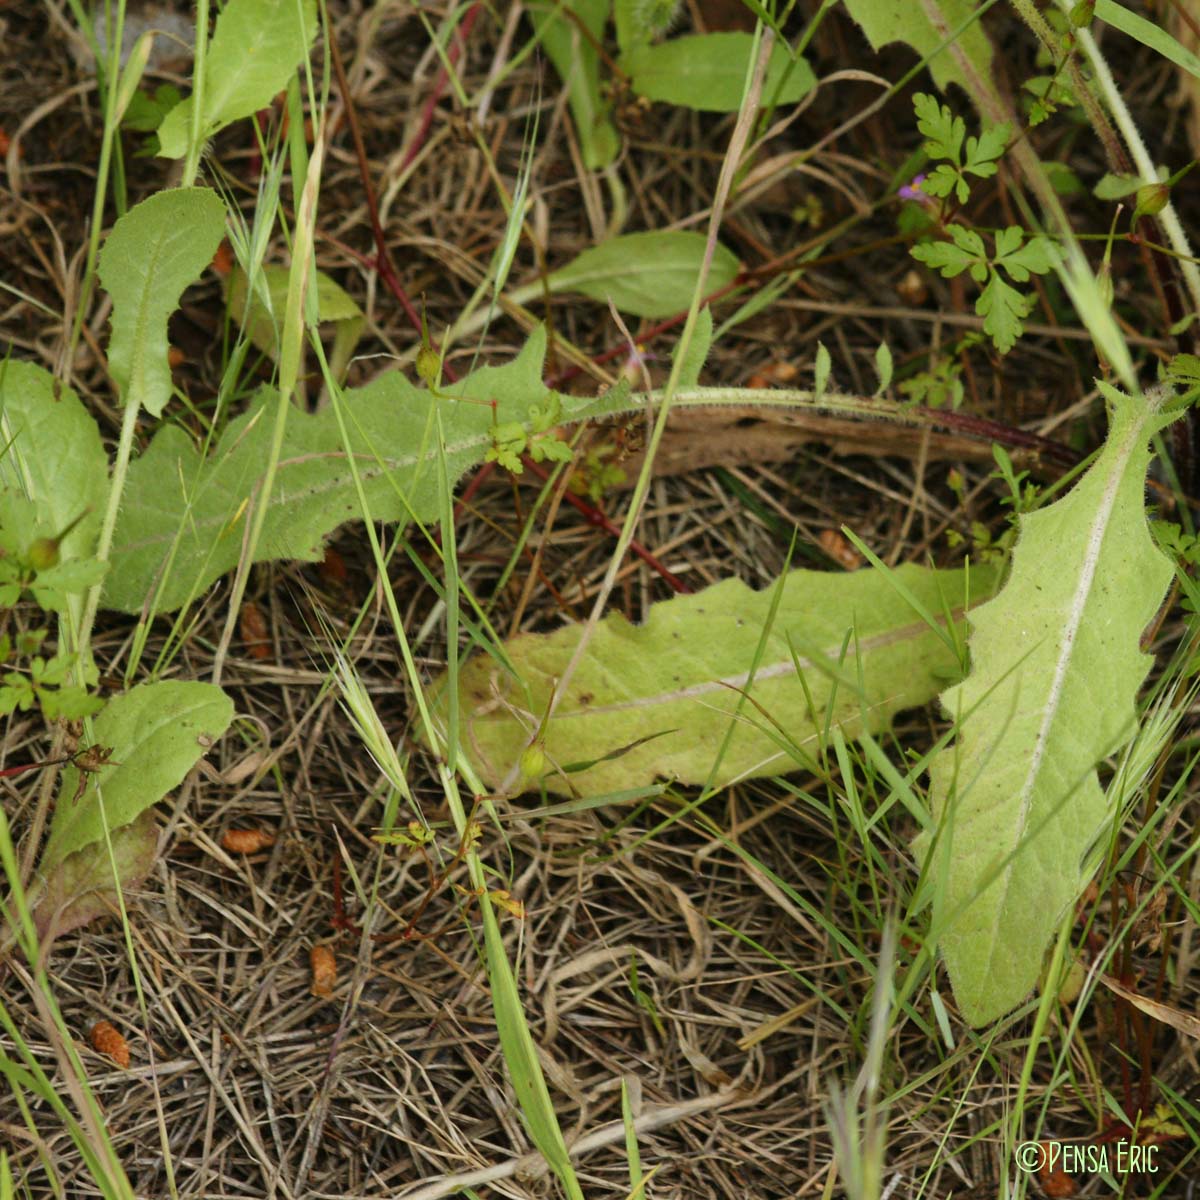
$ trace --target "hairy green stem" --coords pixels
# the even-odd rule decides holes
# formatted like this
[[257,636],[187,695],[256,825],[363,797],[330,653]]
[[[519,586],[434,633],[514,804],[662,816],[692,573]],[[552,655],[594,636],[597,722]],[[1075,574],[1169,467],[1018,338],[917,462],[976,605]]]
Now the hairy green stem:
[[[96,550],[96,558],[103,563],[108,561],[126,477],[128,470],[140,407],[140,397],[126,396],[120,435],[109,487],[109,492]],[[81,657],[76,671],[86,671],[91,655],[90,651],[91,633],[98,608],[103,582],[93,585],[88,591],[81,622],[78,651]]]
[[[1156,183],[1158,179],[1153,161],[1128,108],[1114,80],[1106,60],[1089,30],[1081,27],[1076,33],[1078,44],[1082,47],[1095,74],[1095,84],[1121,132],[1137,170],[1145,183]],[[1200,312],[1200,268],[1194,258],[1185,232],[1173,205],[1169,202],[1157,216],[1175,254],[1193,306]],[[1068,0],[1058,0],[1060,8],[1070,10]]]
[[125,0],[118,0],[115,30],[106,31],[113,34],[108,43],[108,55],[105,67],[105,116],[95,186],[84,273],[69,337],[63,358],[58,365],[58,377],[65,380],[70,378],[79,341],[94,287],[107,192],[107,183],[117,125],[116,103],[119,89],[120,55],[123,33]]
[[188,146],[182,177],[182,187],[191,186],[195,180],[203,147],[201,133],[209,18],[209,0],[197,0],[195,44],[194,48],[192,105]]

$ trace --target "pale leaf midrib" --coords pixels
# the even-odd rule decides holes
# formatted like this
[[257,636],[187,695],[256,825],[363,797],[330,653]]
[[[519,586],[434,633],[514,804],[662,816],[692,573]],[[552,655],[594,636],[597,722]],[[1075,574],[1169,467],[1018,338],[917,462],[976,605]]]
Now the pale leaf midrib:
[[1089,527],[1086,553],[1083,560],[1080,581],[1073,595],[1065,627],[1066,632],[1061,645],[1023,786],[1019,792],[1020,804],[1006,863],[988,890],[997,885],[1000,890],[995,903],[990,904],[992,919],[985,970],[988,974],[994,969],[996,953],[1004,948],[999,933],[999,927],[1018,862],[1019,850],[1029,822],[1038,780],[1052,729],[1060,711],[1066,676],[1078,641],[1078,635],[1095,578],[1095,574],[1120,487],[1132,456],[1144,434],[1144,418],[1133,422],[1105,483],[1101,502]]
[[[604,705],[590,705],[584,708],[558,709],[553,718],[555,723],[578,718],[590,718],[613,713],[649,709],[703,696],[716,692],[744,688],[752,679],[755,684],[770,679],[785,678],[796,673],[797,667],[802,670],[822,666],[821,661],[815,656],[782,660],[760,665],[757,669],[715,679],[707,680],[650,696],[635,698]],[[856,643],[860,653],[865,655],[888,646],[917,638],[932,631],[927,623],[922,620],[894,629],[889,629]],[[836,659],[844,640],[839,636],[829,647],[819,652],[825,662]],[[965,611],[961,605],[951,610],[950,615],[956,624]],[[937,625],[945,625],[945,617],[937,617]],[[501,723],[507,718],[497,717],[497,722]]]

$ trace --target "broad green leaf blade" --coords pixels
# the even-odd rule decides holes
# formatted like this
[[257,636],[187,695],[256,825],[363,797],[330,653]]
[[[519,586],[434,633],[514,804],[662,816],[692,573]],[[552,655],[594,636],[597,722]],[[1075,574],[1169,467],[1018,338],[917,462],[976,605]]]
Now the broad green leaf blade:
[[[39,936],[44,938],[49,934],[57,937],[114,912],[117,906],[113,882],[113,867],[103,840],[90,843],[69,856],[50,873],[45,891],[34,913]],[[153,810],[147,808],[133,822],[110,832],[117,875],[123,889],[134,887],[149,874],[153,866],[158,844],[158,829]]]
[[186,287],[198,279],[215,254],[225,228],[225,205],[215,191],[203,188],[182,188],[156,193],[119,218],[99,255],[99,276],[113,303],[108,359],[110,372],[121,390],[123,402],[141,404],[155,417],[160,415],[171,393],[167,323]]
[[[655,45],[639,44],[621,58],[621,67],[631,78],[633,89],[648,99],[711,112],[737,112],[742,102],[754,46],[753,36],[745,31],[681,36]],[[764,103],[793,104],[815,87],[815,76],[803,58],[793,61],[785,45],[775,42],[763,90]]]
[[[688,308],[704,256],[706,240],[702,234],[683,231],[652,231],[619,236],[587,250],[548,278],[547,285],[552,291],[574,291],[603,302],[610,299],[620,311],[647,318],[663,318]],[[708,289],[713,292],[732,283],[738,274],[739,262],[729,250],[717,244],[708,278]]]
[[1138,646],[1172,579],[1172,566],[1151,540],[1143,507],[1150,435],[1167,423],[1150,397],[1135,401],[1101,382],[1111,410],[1111,432],[1099,458],[1068,496],[1022,519],[1009,581],[997,598],[970,614],[972,673],[942,698],[947,711],[958,720],[958,741],[936,757],[931,768],[931,801],[939,832],[936,846],[921,838],[917,849],[938,880],[934,923],[960,1009],[972,1026],[984,1025],[1017,1006],[1037,983],[1046,946],[1086,883],[1084,859],[1111,816],[1097,777],[1096,765],[1127,742],[1136,729],[1135,696],[1153,661]]
[[[937,29],[926,14],[919,0],[845,0],[847,10],[863,30],[873,50],[896,41],[905,42],[923,58],[933,53],[949,34],[960,27],[978,7],[972,0],[939,0],[937,6],[944,20],[944,30]],[[993,51],[990,41],[980,23],[976,20],[958,36],[955,43],[984,80],[990,76]],[[930,61],[929,68],[936,84],[944,93],[951,82],[958,83],[971,95],[971,90],[950,50],[945,48]]]
[[[207,52],[200,133],[205,140],[233,121],[244,118],[269,105],[294,74],[316,35],[316,0],[229,0],[218,16],[214,33]],[[189,97],[170,111],[159,127],[160,156],[177,159],[186,153],[194,100]]]
[[607,0],[534,0],[527,7],[542,46],[567,88],[569,103],[578,134],[585,167],[595,171],[614,162],[621,142],[608,114],[608,106],[601,96],[599,47],[602,43],[610,5]]
[[[634,626],[615,613],[597,625],[584,658],[545,729],[546,773],[540,783],[558,794],[612,792],[670,778],[685,784],[706,784],[732,721],[735,730],[713,783],[784,773],[802,767],[804,754],[814,758],[827,719],[850,735],[885,728],[895,713],[932,700],[960,667],[941,630],[929,628],[898,593],[904,587],[931,613],[961,616],[968,580],[966,571],[934,571],[908,564],[887,575],[871,568],[845,574],[799,570],[785,577],[775,622],[758,654],[775,589],[755,592],[736,578],[653,606],[644,625]],[[551,695],[578,642],[582,627],[572,624],[550,634],[521,634],[504,644],[518,677],[514,679],[487,655],[477,655],[459,670],[459,696],[466,732],[464,748],[483,780],[496,788],[507,779],[548,709]],[[969,573],[973,599],[987,595],[993,572],[975,567]],[[582,763],[594,765],[565,774],[555,769]],[[752,704],[744,694],[753,668]]]
[[38,528],[32,536],[56,536],[89,508],[90,512],[63,541],[60,550],[63,560],[91,555],[108,489],[108,462],[96,424],[72,390],[64,386],[56,399],[53,376],[35,364],[11,360],[0,363],[0,446],[8,447],[0,456],[0,487],[31,500],[34,506]]
[[[244,514],[267,460],[272,432],[263,407],[275,404],[274,393],[263,391],[246,414],[230,423],[207,462],[182,430],[171,425],[160,430],[143,456],[132,464],[114,540],[103,604],[127,612],[138,612],[162,576],[158,611],[172,611],[236,564],[242,543]],[[385,522],[408,518],[436,523],[443,509],[432,405],[440,409],[447,444],[446,477],[454,483],[494,445],[493,428],[511,422],[530,427],[532,409],[549,395],[541,378],[546,330],[539,326],[512,364],[478,370],[437,399],[393,371],[346,395],[351,441],[374,518]],[[317,561],[323,554],[322,539],[340,525],[361,518],[357,493],[332,407],[317,414],[290,413],[276,479],[255,561],[283,558]],[[598,400],[560,396],[562,421],[578,420],[629,391],[625,388]]]
[[[172,680],[139,685],[130,691],[112,698],[94,720],[95,745],[111,748],[111,764],[85,776],[74,764],[65,768],[48,842],[38,869],[48,876],[72,854],[103,839],[104,817],[111,831],[128,825],[180,783],[206,750],[224,733],[233,717],[233,702],[217,687],[204,683]],[[82,794],[77,796],[82,775],[84,782]]]

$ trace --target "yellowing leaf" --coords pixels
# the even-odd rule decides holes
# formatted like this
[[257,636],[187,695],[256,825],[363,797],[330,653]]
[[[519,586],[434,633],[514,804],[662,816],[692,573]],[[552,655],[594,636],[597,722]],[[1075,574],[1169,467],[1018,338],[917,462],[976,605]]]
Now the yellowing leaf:
[[[113,878],[113,867],[103,842],[92,842],[70,855],[49,873],[45,890],[34,913],[40,938],[55,938],[118,910]],[[118,880],[123,888],[134,887],[150,873],[154,863],[158,841],[158,829],[153,810],[149,807],[132,822],[110,832]]]
[[[232,317],[244,325],[253,344],[273,359],[279,356],[278,326],[285,311],[291,270],[285,267],[273,265],[262,268],[263,281],[270,303],[269,309],[256,290],[247,305],[247,276],[239,266],[231,272],[227,286],[227,301]],[[330,358],[330,369],[335,378],[341,377],[360,338],[365,319],[361,309],[343,288],[323,272],[316,271],[315,280],[319,324],[332,324],[335,328],[334,348]]]
[[[815,756],[827,721],[850,734],[884,728],[898,711],[928,702],[960,668],[944,629],[929,627],[896,590],[904,588],[938,618],[948,609],[960,619],[968,586],[966,570],[934,571],[906,564],[891,574],[865,569],[853,573],[791,572],[776,589],[755,592],[735,578],[653,606],[640,627],[614,613],[598,624],[580,666],[544,730],[546,771],[541,782],[552,792],[599,794],[672,779],[688,785],[708,782],[729,729],[734,731],[713,779],[718,785],[742,778],[788,773]],[[552,633],[519,635],[504,644],[517,678],[485,654],[469,659],[458,675],[464,747],[484,780],[494,787],[535,785],[517,769],[581,636],[581,625],[571,625]],[[969,584],[974,600],[986,595],[994,573],[972,567]],[[776,598],[779,606],[764,642],[764,629]]]

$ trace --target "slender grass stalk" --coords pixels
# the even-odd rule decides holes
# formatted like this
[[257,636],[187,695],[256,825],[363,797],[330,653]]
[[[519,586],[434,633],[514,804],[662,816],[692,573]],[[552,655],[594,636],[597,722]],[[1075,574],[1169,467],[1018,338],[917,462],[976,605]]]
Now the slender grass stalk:
[[693,336],[725,205],[753,125],[774,40],[772,32],[763,33],[759,25],[755,35],[759,42],[751,58],[751,75],[746,84],[743,100],[724,160],[713,204],[704,259],[698,274],[691,303],[651,434],[648,440],[643,464],[629,504],[629,510],[583,632],[550,702],[550,717],[562,696],[567,694],[570,682],[584,657],[593,631],[603,612],[635,532],[649,492],[654,457],[663,437],[684,362]]
[[205,81],[208,45],[209,13],[209,0],[197,0],[192,81],[192,103],[187,151],[181,177],[183,186],[191,186],[197,177],[200,158],[203,151],[202,123],[205,95]]

